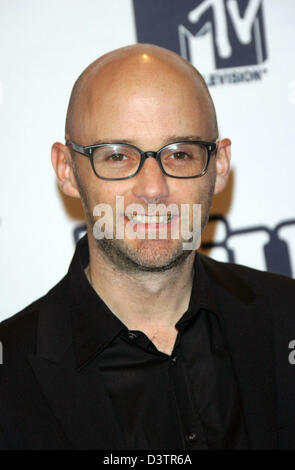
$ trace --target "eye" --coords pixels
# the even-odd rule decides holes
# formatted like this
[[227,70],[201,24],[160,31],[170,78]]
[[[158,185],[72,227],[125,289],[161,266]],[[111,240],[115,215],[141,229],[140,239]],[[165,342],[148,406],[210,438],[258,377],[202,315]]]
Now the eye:
[[188,154],[187,153],[182,151],[179,151],[174,153],[169,157],[173,157],[173,159],[178,160],[183,160],[187,158],[190,158]]
[[109,156],[108,156],[107,160],[114,161],[114,162],[118,162],[126,160],[128,157],[125,155],[121,153],[117,153],[113,154]]

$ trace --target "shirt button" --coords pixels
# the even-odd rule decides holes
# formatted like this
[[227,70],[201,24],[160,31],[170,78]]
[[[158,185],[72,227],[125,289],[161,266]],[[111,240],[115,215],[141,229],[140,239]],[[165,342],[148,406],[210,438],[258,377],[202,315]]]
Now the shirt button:
[[191,442],[195,442],[197,439],[197,434],[194,432],[192,432],[186,435],[186,440],[191,443]]
[[135,333],[131,332],[128,333],[128,338],[132,340],[136,339],[137,337],[137,335]]
[[176,365],[177,360],[177,356],[175,356],[171,359],[171,363],[174,365]]

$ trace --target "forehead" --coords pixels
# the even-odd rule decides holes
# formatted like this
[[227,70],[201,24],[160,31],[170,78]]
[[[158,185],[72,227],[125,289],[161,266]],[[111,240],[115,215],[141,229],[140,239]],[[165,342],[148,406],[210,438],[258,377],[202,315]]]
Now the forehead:
[[154,60],[143,64],[138,59],[124,63],[120,62],[108,64],[89,76],[80,91],[79,108],[79,127],[78,132],[84,144],[100,139],[115,139],[134,140],[134,136],[164,139],[168,135],[203,135],[207,138],[210,131],[210,116],[208,100],[204,91],[193,75],[181,64],[177,67]]

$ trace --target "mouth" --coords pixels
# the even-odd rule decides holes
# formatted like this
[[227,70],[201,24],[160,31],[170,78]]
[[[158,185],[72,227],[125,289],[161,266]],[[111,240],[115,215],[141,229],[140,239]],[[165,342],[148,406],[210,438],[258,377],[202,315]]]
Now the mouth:
[[138,215],[130,214],[125,214],[126,219],[134,224],[169,224],[173,218],[173,215],[154,215],[136,214]]
[[177,224],[179,216],[172,214],[149,215],[143,214],[125,214],[125,224],[129,224],[130,228],[141,236],[145,236],[149,233],[159,233],[161,239],[170,239],[170,233]]

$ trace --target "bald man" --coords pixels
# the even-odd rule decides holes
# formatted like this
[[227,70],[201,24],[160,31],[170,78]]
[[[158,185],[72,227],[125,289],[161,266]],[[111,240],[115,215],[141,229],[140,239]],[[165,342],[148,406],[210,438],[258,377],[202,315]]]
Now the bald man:
[[155,46],[141,44],[120,48],[101,57],[86,68],[74,85],[67,113],[65,143],[53,143],[52,161],[60,189],[68,196],[80,198],[84,207],[88,234],[79,241],[67,275],[46,295],[1,324],[0,335],[3,346],[3,363],[0,367],[0,447],[4,449],[82,449],[127,450],[262,449],[295,448],[295,391],[293,346],[295,335],[294,306],[295,280],[242,266],[214,261],[198,252],[201,234],[208,220],[213,196],[225,188],[230,170],[231,144],[229,138],[219,139],[214,105],[202,76],[191,64],[172,52]]

